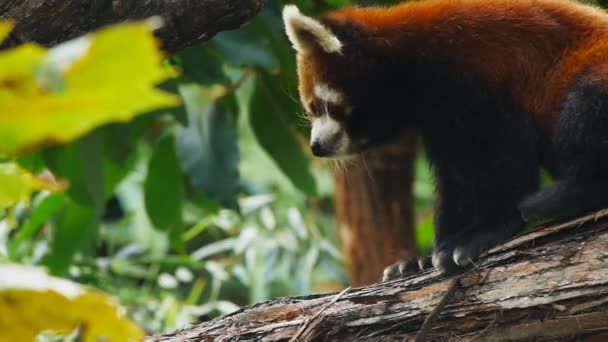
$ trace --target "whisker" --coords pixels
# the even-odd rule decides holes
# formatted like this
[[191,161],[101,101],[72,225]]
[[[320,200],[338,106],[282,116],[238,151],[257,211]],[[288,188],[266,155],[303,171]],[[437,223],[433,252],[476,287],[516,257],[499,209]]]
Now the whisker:
[[330,168],[335,172],[344,172],[344,170],[339,160],[340,159],[337,159],[329,158],[328,161]]
[[[371,182],[371,187],[370,191],[372,196],[372,198],[377,199],[379,198],[378,190],[377,188],[378,184],[375,179],[373,174],[370,169],[366,159],[365,158],[365,153],[362,153],[361,156],[362,163],[367,175]],[[377,203],[377,200],[373,202]]]
[[356,159],[344,158],[330,158],[328,159],[330,167],[332,167],[332,170],[337,171],[344,172],[342,173],[347,174],[350,168],[349,167],[355,163]]
[[372,182],[375,183],[375,180],[373,175],[370,170],[369,166],[366,159],[365,158],[365,153],[362,153],[361,156],[361,160],[367,175]]
[[301,105],[300,102],[300,101],[294,93],[289,91],[288,90],[283,88],[282,90],[285,95],[286,95],[288,99],[292,100],[293,102],[299,106]]
[[[297,111],[296,114],[300,120],[299,120],[297,124],[305,127],[310,126],[311,118],[310,114],[305,111]],[[301,108],[301,103],[299,99],[291,92],[284,88],[281,88],[281,90],[287,98],[294,102],[297,106]]]
[[296,114],[298,117],[298,125],[300,125],[306,127],[311,126],[311,118],[310,114],[305,111],[297,111]]

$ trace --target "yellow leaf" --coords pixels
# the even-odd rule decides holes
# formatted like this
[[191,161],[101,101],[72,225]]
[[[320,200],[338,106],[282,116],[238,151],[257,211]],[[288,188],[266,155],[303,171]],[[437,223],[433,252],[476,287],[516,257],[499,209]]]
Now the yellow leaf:
[[36,81],[35,75],[35,71],[38,66],[44,62],[47,50],[33,43],[27,43],[16,48],[0,53],[0,104],[13,97],[22,99],[38,95],[41,91]]
[[[140,23],[127,23],[114,26],[100,31],[96,33],[86,56],[76,62],[66,75],[66,80],[68,87],[76,89],[104,88],[111,89],[117,86],[124,88],[132,85],[147,89],[167,78],[167,71],[160,64],[164,58],[158,48],[158,43],[154,38],[148,23],[142,22]],[[114,83],[107,83],[108,78],[111,78]]]
[[13,28],[15,24],[9,21],[3,21],[1,22],[0,23],[0,42],[2,42],[8,35]]
[[113,341],[138,341],[143,339],[143,333],[141,329],[124,317],[111,299],[105,295],[97,292],[86,292],[77,284],[70,281],[48,276],[42,269],[8,264],[0,264],[0,342],[17,341],[34,341],[36,336],[43,331],[51,331],[58,334],[66,335],[78,328],[82,329],[84,341],[96,341],[102,339]]
[[[33,91],[26,87],[26,91],[17,92],[4,86],[1,76],[10,65],[2,63],[2,54],[0,54],[0,143],[0,152],[10,155],[43,147],[52,144],[69,142],[97,127],[112,122],[126,122],[143,113],[163,107],[179,105],[177,97],[159,90],[154,86],[170,77],[169,70],[160,64],[163,58],[148,23],[142,22],[120,24],[102,30],[90,36],[83,37],[50,50],[47,62],[62,74],[63,91],[50,92],[45,90]],[[23,68],[31,71],[31,65]]]
[[0,163],[0,208],[7,207],[27,198],[32,192],[40,190],[57,191],[61,191],[66,188],[66,184],[58,182],[51,178],[45,178],[37,177],[13,163]]

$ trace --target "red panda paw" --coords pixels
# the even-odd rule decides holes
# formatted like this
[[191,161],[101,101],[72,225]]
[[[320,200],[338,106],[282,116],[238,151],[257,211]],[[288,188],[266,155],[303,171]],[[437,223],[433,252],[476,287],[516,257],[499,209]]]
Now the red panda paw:
[[480,252],[479,244],[472,243],[474,244],[464,244],[449,248],[442,248],[435,251],[432,257],[432,263],[434,267],[439,273],[446,274],[453,274],[461,272],[474,263],[475,260],[478,259]]
[[486,249],[485,246],[480,246],[475,239],[472,243],[459,245],[451,249],[440,249],[434,252],[432,258],[432,263],[434,267],[439,273],[446,274],[453,274],[462,272],[474,263],[479,257],[481,251]]
[[449,248],[445,249],[440,249],[435,251],[432,256],[432,264],[436,270],[442,273],[450,273],[456,270],[459,266],[455,264],[453,255],[455,251]]
[[385,282],[406,277],[432,268],[431,258],[427,257],[422,257],[420,258],[413,258],[408,260],[400,261],[390,266],[385,269],[383,275],[382,282]]

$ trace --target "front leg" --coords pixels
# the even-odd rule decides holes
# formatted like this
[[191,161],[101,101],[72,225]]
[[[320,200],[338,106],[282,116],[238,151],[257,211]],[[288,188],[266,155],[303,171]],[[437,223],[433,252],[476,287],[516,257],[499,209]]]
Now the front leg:
[[440,239],[436,239],[436,247],[432,257],[432,264],[440,273],[451,273],[460,271],[463,268],[475,263],[482,253],[506,241],[523,230],[524,226],[523,220],[515,214],[511,218],[507,218],[502,222],[489,222],[485,224],[474,225],[462,231],[458,232],[458,238]]
[[536,164],[518,163],[515,159],[513,162],[496,164],[489,162],[474,171],[470,169],[467,177],[453,177],[464,174],[453,170],[439,176],[439,205],[436,211],[435,230],[435,250],[432,257],[432,265],[442,273],[454,272],[473,263],[485,251],[506,241],[523,230],[525,225],[517,206],[519,201],[538,186],[538,180],[534,171]]
[[474,263],[483,252],[506,241],[523,230],[525,225],[518,209],[519,201],[538,187],[538,179],[535,171],[536,165],[532,163],[518,163],[514,161],[508,164],[498,163],[496,168],[488,167],[494,165],[490,162],[478,164],[479,168],[474,169],[468,168],[463,171],[456,169],[447,170],[443,169],[437,170],[438,198],[435,221],[435,249],[432,257],[402,261],[388,267],[385,271],[383,281],[410,275],[433,266],[442,273],[460,272],[462,268]]
[[385,281],[410,275],[434,267],[442,273],[454,273],[474,262],[482,252],[514,235],[522,229],[523,223],[519,216],[515,202],[505,200],[511,198],[511,194],[503,193],[500,188],[484,182],[484,177],[453,177],[461,173],[454,171],[438,176],[438,204],[435,210],[435,249],[431,257],[424,257],[401,261],[389,266],[384,273],[383,280]]
[[[539,175],[537,145],[535,127],[526,113],[496,111],[493,115],[470,116],[475,120],[459,126],[468,128],[468,133],[445,130],[442,136],[428,134],[426,140],[430,158],[434,161],[438,187],[439,203],[436,213],[436,228],[435,251],[432,258],[434,267],[443,272],[457,271],[462,267],[471,264],[485,251],[507,240],[521,231],[525,227],[518,208],[521,200],[536,190],[539,185]],[[455,124],[451,127],[459,127]]]
[[[538,189],[539,179],[537,144],[534,126],[528,114],[504,112],[499,110],[491,115],[487,113],[448,116],[454,121],[435,120],[431,126],[422,130],[428,157],[434,166],[437,186],[438,203],[435,222],[435,250],[431,258],[433,266],[442,273],[457,271],[472,263],[485,251],[507,240],[521,231],[524,226],[518,207],[521,200]],[[398,264],[388,268],[385,277],[389,279],[401,270],[406,274],[415,270],[414,263]]]
[[438,200],[435,215],[435,247],[431,258],[433,266],[441,272],[450,272],[458,270],[459,266],[455,261],[456,251],[460,251],[465,241],[476,235],[478,230],[476,223],[481,221],[479,210],[476,209],[476,195],[473,190],[474,186],[453,178],[454,177],[444,177],[439,179]]

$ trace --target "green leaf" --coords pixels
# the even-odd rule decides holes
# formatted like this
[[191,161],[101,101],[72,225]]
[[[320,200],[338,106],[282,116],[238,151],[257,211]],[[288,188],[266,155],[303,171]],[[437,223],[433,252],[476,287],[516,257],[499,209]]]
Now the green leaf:
[[284,25],[280,17],[269,8],[266,8],[249,23],[251,29],[256,35],[265,37],[270,43],[270,48],[273,54],[278,60],[280,64],[280,74],[284,82],[280,85],[286,88],[295,86],[297,82],[296,64],[295,57],[292,46],[286,38],[284,31]]
[[104,190],[104,199],[107,200],[111,198],[116,190],[117,186],[127,177],[134,168],[136,159],[134,155],[124,164],[120,165],[111,160],[107,158],[103,158],[103,172],[104,180],[103,178]]
[[216,52],[211,49],[209,45],[205,44],[190,48],[189,48],[179,53],[177,59],[185,77],[204,86],[210,86],[214,84],[228,84],[229,81],[226,75],[223,71],[222,62]]
[[17,232],[11,242],[11,247],[13,251],[17,250],[22,242],[33,239],[45,222],[49,220],[53,214],[57,212],[64,204],[66,200],[66,196],[60,193],[56,193],[45,197],[32,208],[32,214],[25,222],[21,228]]
[[231,63],[235,65],[243,66],[260,67],[269,72],[276,71],[279,66],[278,60],[273,53],[270,40],[265,36],[254,32],[248,24],[237,30],[222,32],[213,38],[212,43],[223,56]]
[[103,145],[104,155],[117,164],[122,165],[128,162],[134,150],[134,139],[131,134],[130,127],[126,124],[109,124],[100,129],[103,137]]
[[[187,113],[183,104],[178,105],[180,106],[169,108],[165,108],[153,111],[147,114],[146,116],[152,116],[159,113],[163,114],[170,113],[177,121],[183,125],[187,125]],[[180,81],[183,77],[176,78],[172,78],[165,81],[158,85],[158,88],[166,92],[174,95],[179,96],[179,92],[178,85]]]
[[298,7],[303,13],[312,13],[314,9],[317,2],[316,1],[314,2],[310,0],[296,0],[295,3]]
[[175,144],[175,137],[172,135],[166,135],[159,143],[155,149],[148,165],[148,171],[144,186],[144,199],[147,212],[155,228],[166,231],[181,225],[181,203],[183,195],[182,180],[177,158]]
[[253,93],[249,120],[252,128],[260,145],[268,152],[280,168],[296,187],[308,195],[316,195],[315,179],[310,169],[310,160],[304,153],[296,137],[296,131],[293,124],[285,119],[284,112],[296,116],[295,110],[292,106],[285,103],[284,96],[276,87],[271,78],[261,74],[257,79],[255,92]]
[[51,273],[57,275],[66,274],[74,256],[78,252],[82,252],[87,255],[90,255],[93,249],[97,234],[99,225],[99,215],[95,209],[81,205],[72,201],[68,201],[66,207],[56,220],[53,231],[52,239],[50,247],[51,253],[45,257],[44,264],[48,266]]
[[182,85],[180,89],[189,115],[188,126],[177,130],[177,152],[181,167],[190,178],[193,184],[212,198],[229,208],[238,208],[236,197],[239,177],[238,169],[239,155],[235,123],[235,106],[233,97],[224,97],[220,99],[214,100],[211,90],[194,85]]
[[137,156],[135,148],[136,137],[133,136],[132,128],[131,124],[111,124],[101,128],[100,131],[103,138],[103,171],[104,199],[110,198],[114,192],[117,185],[131,172],[134,167]]
[[104,177],[102,155],[101,135],[100,131],[96,131],[73,143],[62,147],[50,149],[43,154],[45,160],[50,169],[57,175],[68,180],[70,185],[67,192],[70,197],[77,202],[95,209],[100,213],[105,202],[104,185]]
[[335,8],[338,8],[347,5],[349,2],[349,0],[327,0],[327,3],[331,6]]
[[33,173],[39,173],[46,169],[46,166],[40,152],[35,152],[37,153],[32,153],[21,156],[15,160],[23,168]]

